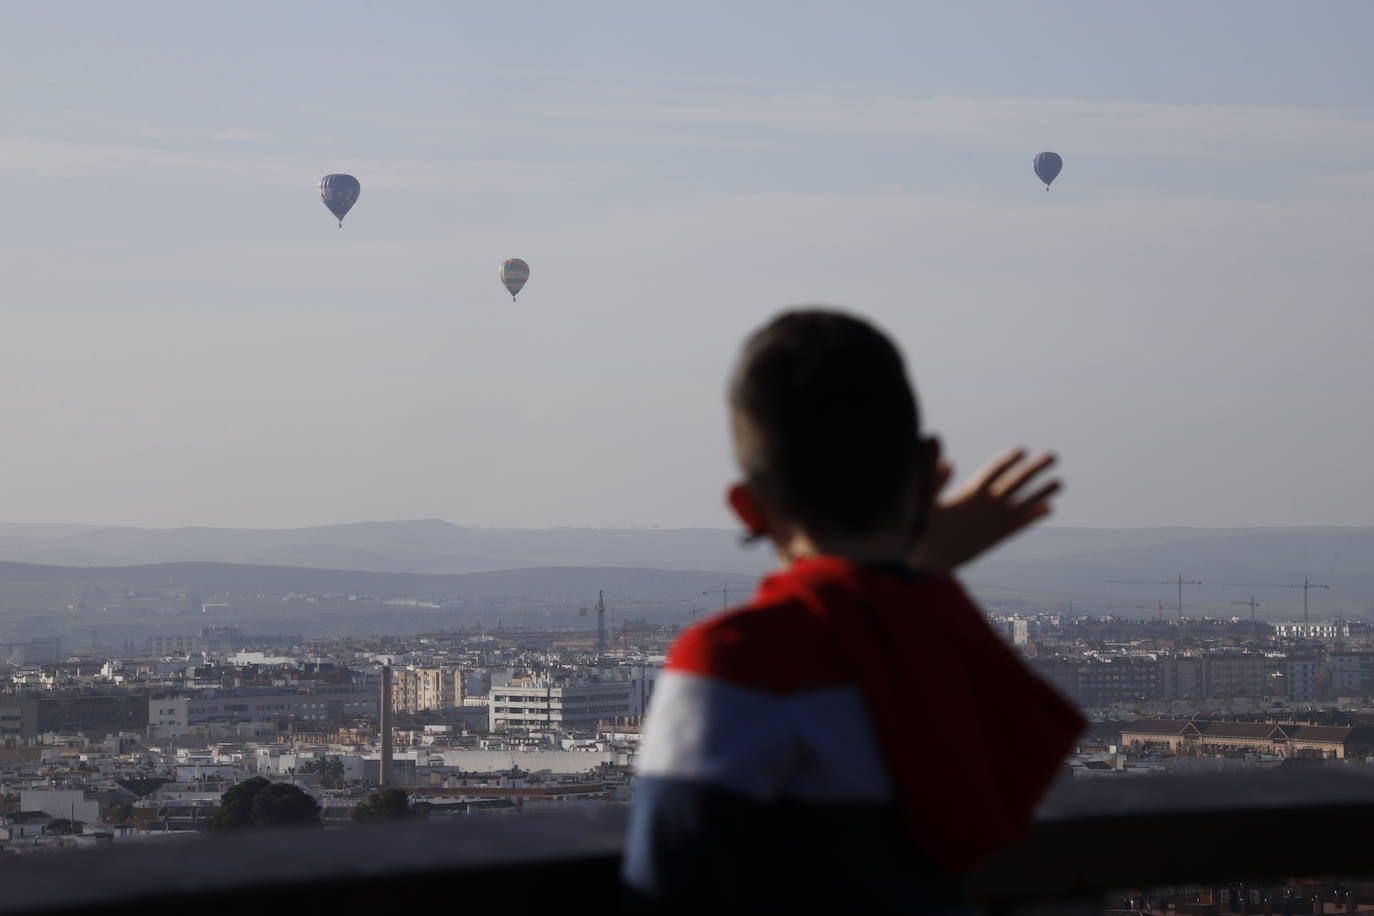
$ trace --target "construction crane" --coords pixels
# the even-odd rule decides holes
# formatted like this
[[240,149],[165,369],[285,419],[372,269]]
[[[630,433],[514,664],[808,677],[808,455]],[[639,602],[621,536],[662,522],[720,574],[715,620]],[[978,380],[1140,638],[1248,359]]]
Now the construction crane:
[[1184,620],[1183,587],[1187,585],[1202,586],[1202,582],[1198,580],[1185,580],[1180,572],[1175,580],[1104,580],[1113,584],[1155,584],[1176,585],[1178,590],[1178,599],[1179,621]]
[[[613,608],[608,608],[605,602],[605,591],[598,591],[598,601],[594,607],[583,607],[579,609],[579,616],[586,616],[595,610],[597,617],[597,653],[598,659],[606,653],[608,641],[608,631],[606,621],[606,614],[608,610],[625,610],[671,606],[679,606],[686,601],[645,601],[635,602],[633,598],[626,596],[619,596],[632,603],[616,603]],[[693,605],[694,613],[697,608]]]
[[598,591],[598,604],[593,608],[582,607],[579,611],[579,616],[585,616],[595,609],[597,616],[597,632],[596,653],[599,660],[606,652],[607,635],[606,624],[606,608],[604,600],[604,591]]
[[702,595],[722,595],[722,610],[729,608],[729,595],[731,591],[727,583],[724,583],[722,588],[717,590],[703,590]]
[[1247,606],[1251,608],[1251,620],[1253,624],[1256,619],[1256,609],[1259,605],[1259,604],[1252,595],[1248,601],[1234,601],[1230,603],[1236,605]]
[[1331,585],[1312,583],[1309,578],[1305,576],[1302,584],[1280,583],[1263,583],[1259,584],[1249,583],[1227,583],[1237,587],[1262,588],[1302,589],[1303,594],[1303,623],[1309,623],[1309,590],[1316,588],[1329,589]]

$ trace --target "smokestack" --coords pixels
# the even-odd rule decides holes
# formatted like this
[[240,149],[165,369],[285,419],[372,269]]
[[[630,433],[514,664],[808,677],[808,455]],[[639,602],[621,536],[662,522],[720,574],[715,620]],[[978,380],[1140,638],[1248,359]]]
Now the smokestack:
[[389,664],[382,667],[380,723],[379,728],[381,735],[381,755],[379,767],[379,786],[387,786],[390,782],[393,750],[392,737],[392,670]]

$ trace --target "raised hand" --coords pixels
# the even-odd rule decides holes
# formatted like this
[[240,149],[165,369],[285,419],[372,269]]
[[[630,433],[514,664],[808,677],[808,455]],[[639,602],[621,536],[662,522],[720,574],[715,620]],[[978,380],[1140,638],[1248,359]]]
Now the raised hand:
[[947,463],[941,462],[935,481],[936,497],[924,532],[908,557],[908,562],[916,568],[935,573],[948,573],[969,562],[999,543],[1053,512],[1050,499],[1063,488],[1058,479],[1041,482],[1041,475],[1056,462],[1052,453],[1044,453],[1030,460],[1025,449],[1015,449],[992,461],[946,499],[938,495],[953,474]]

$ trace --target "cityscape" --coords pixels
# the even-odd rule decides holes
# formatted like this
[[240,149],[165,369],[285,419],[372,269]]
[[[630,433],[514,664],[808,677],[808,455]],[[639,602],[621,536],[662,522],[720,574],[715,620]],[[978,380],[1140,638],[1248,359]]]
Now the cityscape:
[[0,916],[434,911],[991,916],[1374,916],[1374,866],[1363,842],[1374,816],[1374,428],[1368,420],[1374,309],[1369,203],[1374,195],[1374,2],[1064,0],[487,4],[459,1],[203,4],[72,0],[8,5],[0,39],[0,419]]
[[[330,639],[253,636],[230,624],[205,624],[193,635],[152,635],[140,646],[67,648],[56,636],[7,644],[0,675],[0,784],[5,788],[0,853],[23,855],[61,848],[192,837],[206,830],[228,788],[255,775],[297,786],[317,802],[324,824],[344,824],[377,787],[400,788],[431,817],[518,813],[629,802],[640,730],[669,647],[691,621],[657,624],[640,617],[607,627],[604,597],[587,608],[588,626],[558,628],[469,626],[407,636]],[[1269,623],[1243,617],[1166,619],[1060,613],[990,614],[990,624],[1041,675],[1089,714],[1093,724],[1066,765],[1065,777],[1119,779],[1148,773],[1306,765],[1374,767],[1374,621],[1361,617]]]

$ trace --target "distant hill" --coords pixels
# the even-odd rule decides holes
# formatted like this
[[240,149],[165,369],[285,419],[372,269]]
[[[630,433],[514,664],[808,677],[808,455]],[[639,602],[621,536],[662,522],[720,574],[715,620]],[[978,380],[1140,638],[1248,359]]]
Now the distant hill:
[[496,529],[465,527],[437,519],[393,522],[374,522],[295,529],[244,529],[188,528],[167,529],[63,527],[71,530],[33,530],[38,526],[0,526],[0,561],[72,566],[129,566],[176,562],[212,562],[412,573],[457,573],[541,566],[632,566],[662,569],[702,569],[755,574],[766,569],[770,561],[766,549],[741,550],[735,533],[724,529]]
[[757,582],[754,576],[727,573],[623,567],[538,567],[459,574],[397,573],[215,563],[177,563],[122,567],[70,567],[0,562],[0,592],[11,594],[18,590],[45,590],[66,600],[63,590],[101,588],[114,600],[122,591],[142,589],[172,589],[219,596],[307,594],[367,594],[383,599],[413,598],[522,601],[532,604],[594,602],[599,590],[615,591],[617,604],[640,602],[712,603],[702,592],[728,587],[742,596]]
[[[579,568],[614,569],[628,592],[655,591],[634,570],[647,571],[670,592],[673,571],[749,583],[774,563],[767,548],[741,549],[736,532],[728,529],[499,529],[468,527],[432,519],[338,525],[298,529],[116,528],[70,525],[0,525],[0,561],[72,567],[129,567],[119,576],[153,585],[147,577],[192,575],[161,564],[197,564],[197,586],[216,592],[281,591],[367,591],[378,594],[444,594],[459,583],[474,599],[513,594],[594,594],[601,572],[583,573]],[[1166,580],[1180,574],[1205,584],[1185,590],[1185,604],[1196,613],[1246,614],[1249,610],[1231,603],[1256,595],[1261,618],[1288,618],[1302,612],[1299,590],[1251,588],[1250,583],[1300,583],[1305,575],[1332,588],[1312,592],[1314,613],[1363,613],[1374,601],[1374,528],[1194,529],[1190,528],[1110,529],[1051,527],[1034,530],[1010,542],[966,573],[975,592],[992,606],[1047,607],[1072,603],[1088,612],[1135,615],[1145,610],[1108,606],[1176,601],[1176,590],[1165,585],[1125,585],[1107,581],[1123,579]],[[0,604],[14,605],[33,577],[0,568]],[[68,579],[89,574],[67,569]],[[112,570],[88,573],[103,578]]]
[[[192,635],[207,623],[233,624],[250,633],[363,636],[421,632],[498,621],[591,629],[595,618],[581,616],[577,609],[594,605],[603,590],[613,621],[642,617],[666,623],[688,623],[693,607],[708,612],[721,606],[720,590],[728,588],[733,603],[751,594],[757,576],[729,573],[620,567],[537,567],[458,574],[397,573],[212,563],[177,563],[122,567],[66,567],[0,562],[0,647],[35,636],[58,635],[84,647],[101,637],[111,646],[131,638],[137,645],[151,635]],[[191,597],[211,603],[204,610]]]
[[1110,580],[1168,580],[1180,574],[1204,585],[1185,587],[1184,603],[1190,614],[1245,615],[1250,611],[1233,603],[1254,596],[1260,604],[1258,616],[1263,619],[1291,619],[1301,615],[1302,590],[1260,586],[1301,584],[1305,576],[1331,587],[1309,592],[1314,616],[1328,616],[1337,611],[1350,615],[1366,613],[1374,603],[1374,528],[1186,529],[1101,530],[1048,528],[1030,533],[970,571],[969,583],[983,596],[1062,602],[1077,600],[1085,611],[1133,616],[1145,612],[1126,608],[1104,609],[1109,605],[1177,601],[1177,587],[1159,584],[1123,584]]

